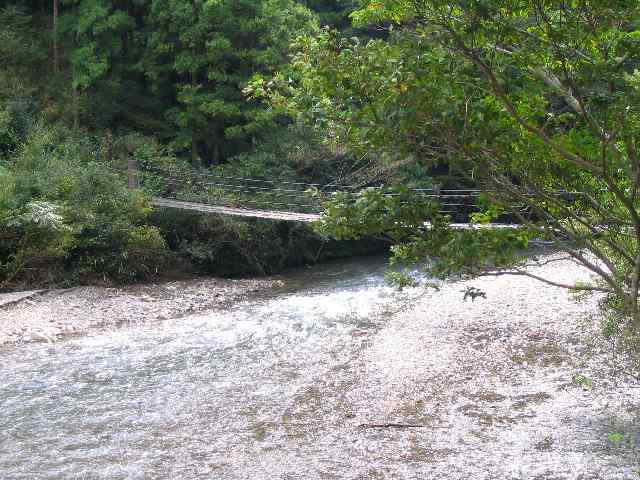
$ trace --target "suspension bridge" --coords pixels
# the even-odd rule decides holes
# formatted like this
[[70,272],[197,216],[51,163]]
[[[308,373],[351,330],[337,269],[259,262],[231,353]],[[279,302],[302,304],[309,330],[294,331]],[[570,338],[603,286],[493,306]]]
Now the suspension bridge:
[[[335,183],[331,184],[320,184],[234,176],[211,173],[200,173],[177,171],[170,172],[158,170],[140,172],[130,169],[129,174],[129,184],[133,189],[141,185],[152,186],[157,193],[151,200],[156,208],[166,208],[210,214],[257,218],[286,221],[307,222],[315,222],[322,218],[323,202],[338,193],[358,194],[365,188]],[[412,189],[414,193],[424,198],[437,201],[441,209],[441,213],[450,214],[455,223],[451,225],[456,228],[484,228],[487,226],[469,226],[468,219],[470,214],[479,210],[478,201],[482,192],[478,190],[464,189]],[[499,224],[491,224],[490,227],[513,228],[515,225]]]

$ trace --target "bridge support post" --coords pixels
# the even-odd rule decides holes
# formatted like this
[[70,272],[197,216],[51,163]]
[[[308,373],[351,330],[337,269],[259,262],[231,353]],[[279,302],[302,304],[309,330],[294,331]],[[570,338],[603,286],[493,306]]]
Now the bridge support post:
[[135,159],[131,156],[129,156],[128,161],[127,171],[128,177],[128,189],[135,189],[139,188],[139,181],[137,163]]
[[441,184],[438,183],[433,185],[433,191],[437,202],[438,201],[440,200],[441,188]]

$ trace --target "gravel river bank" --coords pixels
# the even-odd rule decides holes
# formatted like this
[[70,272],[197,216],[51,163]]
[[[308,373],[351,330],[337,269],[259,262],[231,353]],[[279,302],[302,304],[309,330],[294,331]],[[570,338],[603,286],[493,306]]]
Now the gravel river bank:
[[[640,375],[600,337],[596,297],[577,303],[564,291],[524,277],[490,277],[444,285],[439,291],[411,289],[399,293],[383,284],[384,259],[359,259],[297,271],[265,282],[229,283],[211,280],[118,290],[88,289],[54,292],[13,303],[0,310],[0,325],[5,339],[19,344],[0,353],[3,368],[0,374],[0,478],[13,480],[68,479],[270,479],[640,480]],[[531,269],[562,283],[588,279],[589,273],[567,260]],[[61,332],[41,330],[50,323],[72,324],[81,318],[81,329],[65,328],[60,341],[53,341]],[[485,290],[487,297],[463,302],[463,290],[470,285]],[[64,339],[64,331],[87,334]]]
[[235,303],[282,286],[282,281],[257,279],[248,280],[198,279],[151,284],[135,285],[116,288],[96,287],[79,287],[70,289],[4,294],[0,294],[0,347],[36,342],[53,342],[69,336],[85,335],[100,329],[106,330],[124,326],[139,325],[173,319],[200,312],[226,308]]

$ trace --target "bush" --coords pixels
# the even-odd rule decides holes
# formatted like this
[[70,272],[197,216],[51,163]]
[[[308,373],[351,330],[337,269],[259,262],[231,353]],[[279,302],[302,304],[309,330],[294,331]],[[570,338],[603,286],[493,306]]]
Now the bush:
[[[0,235],[3,239],[0,248],[0,288],[7,288],[20,283],[78,281],[98,275],[105,279],[127,280],[141,278],[156,273],[164,258],[165,244],[158,229],[146,223],[152,207],[143,193],[128,190],[124,175],[112,170],[100,159],[100,147],[89,138],[76,139],[67,137],[58,131],[37,124],[1,170],[2,184],[0,191]],[[52,277],[44,274],[48,271],[57,273]]]
[[388,249],[389,243],[368,238],[358,241],[340,241],[330,240],[314,232],[310,225],[296,222],[278,221],[233,217],[205,216],[168,209],[155,212],[152,218],[155,224],[159,227],[171,250],[182,259],[192,265],[196,272],[222,276],[236,276],[272,274],[291,267],[312,264],[321,261],[367,254],[379,253]]
[[165,210],[155,213],[153,217],[166,239],[170,248],[192,265],[197,272],[225,276],[262,275],[277,272],[289,265],[294,251],[303,257],[299,263],[312,263],[323,240],[308,228],[304,228],[291,223],[218,216],[205,216],[172,210]]

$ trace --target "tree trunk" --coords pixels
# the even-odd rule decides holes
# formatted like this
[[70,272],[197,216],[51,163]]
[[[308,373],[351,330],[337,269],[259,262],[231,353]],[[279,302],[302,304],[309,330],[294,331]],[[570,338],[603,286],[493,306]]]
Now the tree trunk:
[[77,87],[73,86],[72,88],[73,102],[73,123],[74,133],[77,133],[79,128],[79,92]]
[[[202,166],[200,157],[198,153],[197,144],[197,127],[194,120],[191,135],[191,163],[194,168],[199,168]],[[197,72],[193,71],[191,73],[191,84],[195,91],[197,84]],[[193,119],[197,117],[197,111],[194,111],[192,115]],[[197,109],[194,105],[190,105],[192,109],[197,110]]]
[[107,164],[112,165],[113,163],[113,135],[111,129],[107,129],[105,137],[105,159]]
[[53,0],[53,63],[53,69],[55,74],[59,73],[59,63],[58,40],[58,27],[59,5],[59,0]]
[[202,166],[201,163],[197,148],[197,141],[195,133],[192,133],[191,140],[191,162],[193,167],[195,168],[199,168]]
[[216,141],[213,146],[212,151],[211,165],[217,165],[221,164],[221,153],[220,149],[219,144],[216,136]]

